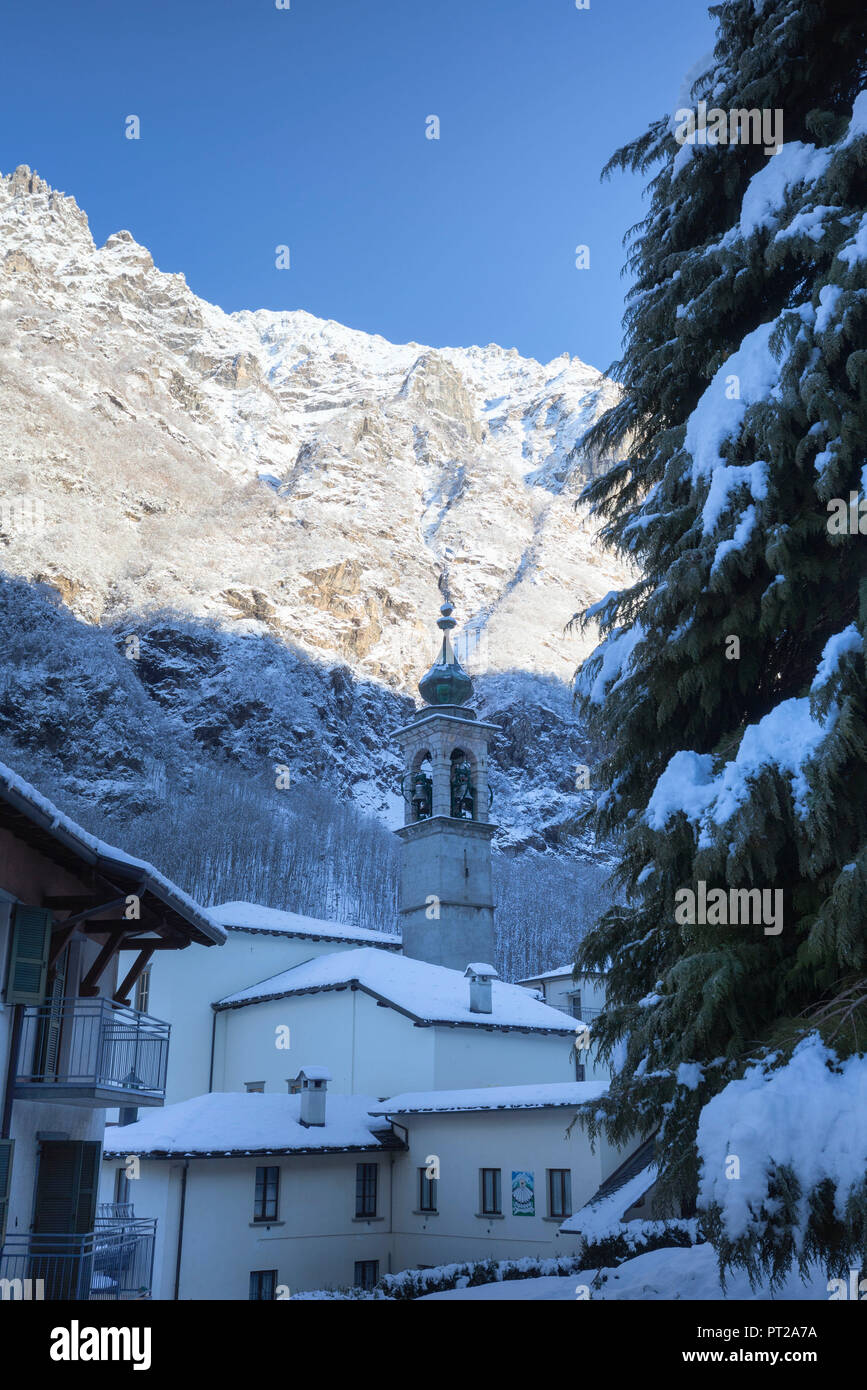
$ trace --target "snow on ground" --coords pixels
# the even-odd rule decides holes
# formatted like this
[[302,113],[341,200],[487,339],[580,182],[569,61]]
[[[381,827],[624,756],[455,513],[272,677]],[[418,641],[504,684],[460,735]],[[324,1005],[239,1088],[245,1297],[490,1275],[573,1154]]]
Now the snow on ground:
[[[653,1301],[680,1300],[700,1301],[741,1300],[753,1301],[828,1300],[827,1277],[819,1270],[804,1284],[795,1273],[773,1296],[765,1287],[752,1291],[746,1276],[738,1273],[728,1276],[725,1294],[720,1289],[715,1251],[707,1244],[689,1248],[669,1248],[642,1254],[616,1268],[584,1270],[569,1276],[506,1281],[470,1288],[457,1289],[429,1295],[418,1301],[450,1300],[497,1301],[586,1301],[587,1295],[582,1290],[589,1289],[592,1300]],[[599,1289],[591,1287],[597,1276],[602,1281]]]

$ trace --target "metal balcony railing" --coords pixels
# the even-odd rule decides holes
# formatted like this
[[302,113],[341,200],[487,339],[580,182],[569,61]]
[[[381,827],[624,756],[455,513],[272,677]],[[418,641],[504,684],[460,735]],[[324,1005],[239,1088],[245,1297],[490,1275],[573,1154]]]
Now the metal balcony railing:
[[25,1010],[15,1078],[15,1098],[36,1100],[61,1099],[66,1103],[109,1106],[122,1104],[159,1105],[164,1101],[170,1025],[106,998],[63,997]]
[[83,1234],[42,1233],[8,1234],[0,1255],[0,1298],[39,1300],[129,1300],[151,1298],[156,1219],[134,1218],[117,1221],[97,1218],[94,1232]]
[[580,1008],[573,1004],[571,1010],[573,1016],[589,1025],[599,1016],[602,1011],[601,1007],[590,1007]]

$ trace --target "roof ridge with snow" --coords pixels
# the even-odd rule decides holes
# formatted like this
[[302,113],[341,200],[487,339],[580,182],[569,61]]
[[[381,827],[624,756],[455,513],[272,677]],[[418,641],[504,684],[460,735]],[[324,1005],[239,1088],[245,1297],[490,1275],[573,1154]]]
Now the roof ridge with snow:
[[469,986],[462,972],[369,947],[321,955],[222,998],[214,1004],[216,1010],[233,1009],[288,996],[349,987],[359,989],[412,1018],[420,1026],[472,1026],[495,1030],[516,1029],[524,1031],[574,1034],[580,1023],[565,1013],[538,1000],[525,988],[497,980],[492,981],[492,1013],[471,1012]]

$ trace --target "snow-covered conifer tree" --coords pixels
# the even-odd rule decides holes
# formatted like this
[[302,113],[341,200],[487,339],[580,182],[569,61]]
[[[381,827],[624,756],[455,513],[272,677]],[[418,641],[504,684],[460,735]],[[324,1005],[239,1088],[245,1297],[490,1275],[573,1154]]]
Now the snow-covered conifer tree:
[[[858,1179],[829,1159],[799,1166],[778,1107],[758,1145],[714,1135],[697,1144],[700,1112],[755,1065],[780,1069],[811,1031],[823,1038],[825,1076],[867,1049],[867,701],[863,642],[867,612],[867,14],[843,0],[731,0],[716,7],[717,44],[691,94],[695,118],[672,112],[615,155],[608,167],[651,171],[648,216],[631,232],[629,264],[636,275],[626,312],[621,401],[591,434],[619,460],[584,493],[606,520],[606,541],[635,561],[640,578],[592,608],[604,640],[579,673],[578,694],[593,732],[608,743],[599,769],[598,829],[620,837],[625,905],[611,910],[584,942],[582,966],[609,966],[609,1005],[596,1036],[622,1068],[590,1124],[617,1139],[658,1129],[662,1189],[675,1208],[698,1201],[722,1260],[771,1277],[815,1255],[837,1270],[867,1250],[867,1144]],[[748,1171],[717,1181],[731,1156],[744,1158]],[[809,1126],[810,1096],[790,1122]]]

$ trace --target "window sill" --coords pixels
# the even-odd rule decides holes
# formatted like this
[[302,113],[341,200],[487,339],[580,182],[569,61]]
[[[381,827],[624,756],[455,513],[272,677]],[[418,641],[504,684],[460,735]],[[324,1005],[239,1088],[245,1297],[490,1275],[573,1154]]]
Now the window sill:
[[441,1214],[437,1209],[431,1209],[427,1210],[421,1209],[416,1209],[411,1213],[413,1214],[425,1217],[433,1216]]
[[545,1216],[541,1218],[544,1221],[559,1224],[567,1220],[571,1217],[572,1213],[568,1213],[561,1216]]
[[488,1220],[488,1221],[505,1219],[505,1214],[501,1213],[488,1213],[478,1212],[474,1215],[479,1219]]
[[249,1222],[250,1228],[269,1228],[272,1226],[281,1226],[285,1225],[285,1220],[254,1220]]
[[357,1216],[352,1218],[353,1222],[365,1223],[385,1221],[384,1216]]

